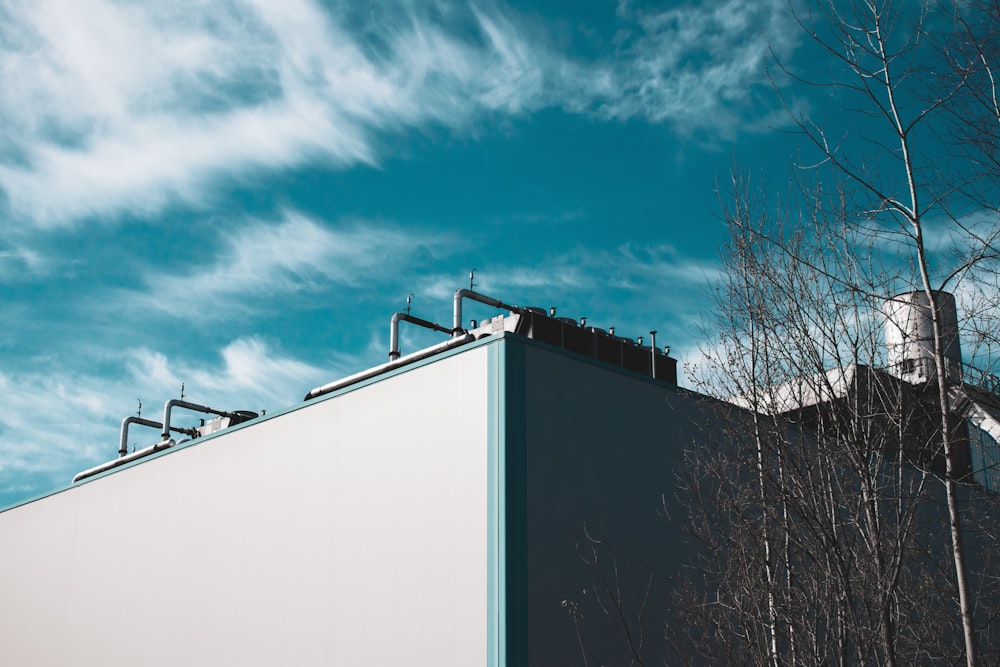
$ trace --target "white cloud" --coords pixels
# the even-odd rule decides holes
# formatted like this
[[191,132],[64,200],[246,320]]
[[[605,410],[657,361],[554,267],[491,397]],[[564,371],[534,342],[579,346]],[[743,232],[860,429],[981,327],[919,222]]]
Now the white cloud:
[[210,192],[212,176],[228,170],[234,163],[242,168],[292,166],[311,154],[323,151],[345,161],[371,161],[368,148],[356,139],[340,132],[317,110],[280,105],[194,118],[151,118],[119,128],[115,134],[92,139],[86,150],[47,145],[33,148],[31,170],[0,166],[0,178],[16,211],[31,215],[42,227],[65,222],[66,216],[77,217],[104,213],[112,206],[143,214],[154,213],[174,199],[198,201]]
[[725,136],[731,136],[736,129],[747,126],[746,112],[753,110],[754,95],[770,85],[764,70],[772,47],[780,55],[785,55],[796,45],[799,30],[792,20],[785,0],[753,2],[727,0],[721,3],[688,4],[664,10],[632,12],[625,3],[619,12],[626,18],[636,18],[642,32],[627,41],[623,54],[624,66],[619,72],[620,96],[605,103],[602,111],[613,117],[642,116],[654,121],[669,121],[683,128],[696,129],[712,128]]
[[328,13],[308,0],[281,3],[241,2],[134,5],[96,0],[49,0],[35,4],[18,3],[6,12],[12,24],[4,32],[21,36],[0,52],[0,74],[8,91],[0,105],[9,157],[0,167],[0,182],[14,211],[42,225],[59,225],[83,216],[156,211],[174,199],[196,204],[204,199],[218,176],[262,168],[282,168],[320,159],[343,165],[374,161],[371,132],[433,121],[459,125],[479,108],[519,110],[538,92],[527,47],[484,15],[479,22],[487,44],[461,39],[415,17],[411,27],[390,36],[390,58],[376,59]]
[[[718,277],[720,269],[716,261],[702,261],[685,256],[668,244],[651,245],[635,243],[600,251],[581,248],[553,255],[530,265],[516,264],[481,266],[476,275],[477,291],[520,306],[558,307],[557,315],[577,318],[585,315],[591,325],[606,329],[615,326],[619,335],[634,337],[647,334],[650,328],[657,328],[663,336],[658,341],[670,345],[682,340],[691,340],[699,329],[697,319],[703,311],[711,281]],[[432,308],[436,303],[448,304],[456,287],[467,285],[460,276],[425,275],[414,291],[432,304],[420,301],[420,312],[442,312]],[[493,309],[470,302],[466,309],[468,318],[480,318]]]
[[671,245],[624,244],[615,249],[598,251],[580,249],[549,258],[543,266],[495,268],[480,277],[485,289],[506,290],[527,288],[534,292],[547,286],[558,291],[574,291],[578,293],[596,292],[618,289],[628,292],[682,292],[706,286],[719,274],[715,262],[700,261],[683,255]]
[[8,373],[0,371],[0,400],[5,408],[0,413],[0,497],[32,495],[68,483],[74,474],[107,451],[107,459],[112,456],[116,429],[114,411],[114,384],[100,377],[61,373],[51,370],[44,372]]
[[49,263],[42,255],[30,247],[23,246],[12,246],[6,247],[0,243],[0,280],[11,282],[27,274],[38,274],[47,270]]
[[309,389],[332,376],[347,375],[344,371],[350,365],[343,362],[333,369],[326,366],[321,368],[277,353],[261,338],[250,337],[234,340],[219,352],[220,364],[209,366],[194,366],[188,363],[172,362],[161,353],[147,348],[137,348],[127,352],[127,367],[135,382],[177,396],[183,382],[189,400],[225,410],[248,409],[256,411],[263,407],[271,411],[295,404]]
[[199,319],[215,320],[252,307],[258,303],[273,303],[298,292],[383,284],[384,275],[391,270],[398,271],[418,252],[434,248],[446,242],[441,237],[425,232],[408,232],[386,224],[358,220],[339,223],[337,228],[327,226],[301,214],[289,211],[277,224],[258,221],[243,223],[238,229],[225,233],[212,265],[204,267],[197,265],[189,272],[184,272],[185,267],[153,267],[145,277],[146,287],[141,293],[130,291],[111,301],[118,303],[122,298],[141,310],[157,310],[173,316],[197,315]]
[[485,112],[517,114],[548,106],[618,118],[638,117],[690,127],[733,128],[736,110],[763,81],[766,36],[783,38],[784,14],[773,6],[738,2],[687,6],[659,12],[622,12],[622,25],[637,36],[625,38],[612,60],[581,61],[553,49],[545,28],[500,7],[465,9],[464,33],[446,25],[436,5],[417,3],[379,7],[349,16],[351,5],[325,9],[312,0],[233,0],[141,3],[95,0],[10,0],[0,5],[0,128],[0,186],[13,213],[40,226],[61,226],[87,216],[112,217],[123,212],[150,214],[175,201],[204,206],[220,181],[249,171],[279,169],[320,161],[342,167],[379,161],[378,135],[438,122],[454,128],[468,125]]

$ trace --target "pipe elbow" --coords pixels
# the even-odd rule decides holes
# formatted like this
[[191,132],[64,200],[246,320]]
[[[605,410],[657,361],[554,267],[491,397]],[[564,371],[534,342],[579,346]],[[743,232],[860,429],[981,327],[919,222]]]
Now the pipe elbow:
[[405,318],[405,314],[400,312],[396,312],[391,316],[390,329],[390,344],[389,357],[390,361],[394,361],[400,357],[399,342],[399,331],[400,321]]
[[462,300],[472,291],[461,287],[454,293],[453,321],[452,336],[457,337],[464,333],[462,325]]
[[178,399],[170,399],[165,402],[162,424],[162,431],[161,436],[164,441],[169,440],[170,436],[169,432],[170,430],[170,417],[172,408],[180,402]]
[[135,419],[131,416],[127,416],[122,420],[120,434],[119,457],[123,457],[127,455],[127,443],[129,426]]

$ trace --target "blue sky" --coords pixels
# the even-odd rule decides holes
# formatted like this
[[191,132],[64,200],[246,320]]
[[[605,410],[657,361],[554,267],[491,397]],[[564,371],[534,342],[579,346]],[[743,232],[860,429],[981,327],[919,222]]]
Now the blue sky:
[[[104,0],[0,0],[0,308],[0,507],[66,484],[75,472],[115,457],[119,424],[140,399],[152,419],[184,383],[188,400],[228,409],[276,410],[297,403],[308,389],[387,360],[389,319],[412,292],[414,315],[449,322],[452,294],[475,268],[479,290],[514,303],[543,306],[634,337],[654,329],[682,361],[696,350],[723,231],[713,188],[736,161],[783,172],[795,148],[764,68],[770,51],[792,59],[802,45],[782,0],[663,3],[491,2],[349,2],[240,0],[111,2]],[[404,329],[403,353],[437,341],[435,336]]]

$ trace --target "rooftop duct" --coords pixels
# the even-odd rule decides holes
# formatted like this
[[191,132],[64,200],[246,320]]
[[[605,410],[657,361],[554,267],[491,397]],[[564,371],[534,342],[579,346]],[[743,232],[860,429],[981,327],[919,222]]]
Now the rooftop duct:
[[432,330],[447,334],[452,334],[454,329],[449,329],[438,324],[411,315],[407,312],[397,312],[392,315],[390,326],[390,346],[389,357],[390,361],[394,361],[400,358],[401,354],[399,347],[399,323],[403,321]]
[[383,364],[316,388],[307,393],[303,400],[307,401],[382,374],[396,368],[404,366],[445,351],[466,344],[475,340],[475,336],[464,333],[441,343],[399,358]]
[[[162,436],[164,440],[169,439],[169,431],[174,430],[170,425],[171,415],[173,407],[178,407],[207,414],[214,414],[226,418],[230,420],[227,425],[235,425],[257,417],[256,413],[249,411],[244,411],[228,412],[189,402],[182,399],[169,399],[164,406],[164,413],[162,425]],[[192,437],[197,437],[203,433],[197,432]]]
[[[143,418],[139,416],[130,416],[123,419],[121,427],[120,436],[119,457],[125,457],[128,453],[127,443],[129,429],[130,425],[135,424],[163,430],[163,426],[161,422],[157,422]],[[197,432],[193,429],[189,429],[173,427],[169,430],[179,433],[187,434],[192,437],[197,437]]]
[[[172,399],[165,402],[163,423],[136,416],[129,416],[123,419],[121,427],[118,458],[79,473],[73,479],[73,483],[126,464],[177,444],[170,436],[170,432],[187,435],[191,438],[197,438],[258,417],[257,413],[250,411],[240,411],[230,412],[217,410],[179,399]],[[155,444],[133,452],[128,453],[128,439],[129,427],[134,424],[161,429],[161,440]],[[173,407],[180,407],[200,412],[219,415],[218,417],[195,428],[176,427],[169,424]]]
[[467,298],[493,307],[505,309],[515,313],[520,313],[523,309],[515,305],[509,305],[497,299],[464,288],[456,291],[454,295],[453,316],[453,335],[457,336],[465,332],[463,327],[462,308],[462,301]]

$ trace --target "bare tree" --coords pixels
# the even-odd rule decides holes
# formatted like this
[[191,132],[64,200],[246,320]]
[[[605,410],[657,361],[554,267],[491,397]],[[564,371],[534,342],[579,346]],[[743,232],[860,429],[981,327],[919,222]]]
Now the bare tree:
[[[982,205],[981,192],[997,192],[978,162],[940,148],[942,139],[953,133],[955,110],[979,106],[985,130],[996,116],[995,92],[978,90],[977,82],[994,80],[987,45],[977,41],[977,28],[989,28],[989,20],[971,23],[960,2],[951,7],[969,40],[946,57],[920,47],[933,25],[946,19],[934,11],[941,5],[929,5],[918,12],[906,12],[912,5],[875,0],[848,3],[831,3],[821,23],[800,17],[800,24],[838,67],[841,76],[821,83],[842,92],[871,122],[865,125],[861,149],[869,154],[859,160],[857,149],[843,143],[833,144],[822,127],[798,116],[796,124],[845,186],[869,233],[892,232],[897,253],[910,257],[912,276],[902,275],[903,284],[922,290],[929,304],[937,304],[935,294],[955,278],[970,279],[978,264],[995,259],[996,225],[984,233],[968,224],[964,218]],[[938,306],[930,307],[940,444],[945,466],[943,481],[948,512],[958,605],[961,616],[967,664],[976,664],[977,649],[967,559],[964,546],[958,487],[957,438],[953,429],[943,326]],[[937,271],[928,254],[926,232],[931,219],[947,225],[948,231],[956,235],[968,258],[952,271]],[[978,147],[978,154],[992,157],[995,131],[968,142]],[[951,67],[951,77],[928,76],[925,72],[938,64]],[[936,93],[928,99],[927,89]],[[978,18],[989,19],[988,12]]]
[[[910,630],[925,613],[927,598],[903,589],[903,573],[944,586],[932,560],[912,561],[921,537],[920,507],[929,499],[928,471],[901,466],[904,458],[916,459],[930,448],[929,435],[911,432],[912,414],[925,404],[880,368],[885,366],[877,295],[892,278],[856,253],[854,230],[835,221],[838,216],[790,219],[742,181],[734,183],[739,194],[725,215],[731,231],[728,280],[719,287],[721,330],[717,346],[707,350],[702,389],[742,404],[728,412],[733,432],[718,452],[696,450],[690,481],[698,535],[707,547],[715,603],[683,608],[702,610],[713,628],[741,629],[742,652],[756,664],[824,661],[894,664],[913,654]],[[903,591],[914,601],[911,605],[898,602]],[[711,643],[733,647],[716,636]],[[903,446],[921,436],[925,442]]]
[[[724,255],[729,275],[719,287],[719,336],[706,353],[701,389],[713,395],[732,398],[746,410],[732,410],[733,437],[716,452],[700,452],[694,466],[701,478],[691,478],[694,526],[706,547],[706,569],[715,598],[688,598],[685,610],[725,652],[739,646],[752,663],[819,662],[896,664],[938,659],[979,663],[979,632],[994,632],[996,580],[982,569],[991,552],[989,521],[977,524],[972,562],[966,544],[967,437],[959,382],[946,355],[947,339],[938,294],[946,288],[981,300],[969,321],[982,345],[980,360],[991,366],[997,307],[997,198],[996,141],[1000,127],[993,65],[1000,14],[997,2],[918,5],[887,0],[817,2],[793,13],[813,46],[826,59],[828,80],[804,80],[791,67],[778,66],[804,86],[821,86],[849,119],[838,133],[787,106],[813,160],[796,166],[795,185],[782,201],[767,200],[766,189],[738,177],[722,197],[731,239]],[[917,290],[929,305],[933,371],[924,385],[904,382],[887,370],[880,318],[884,303]],[[930,230],[952,244],[951,253],[929,253],[927,235]]]

